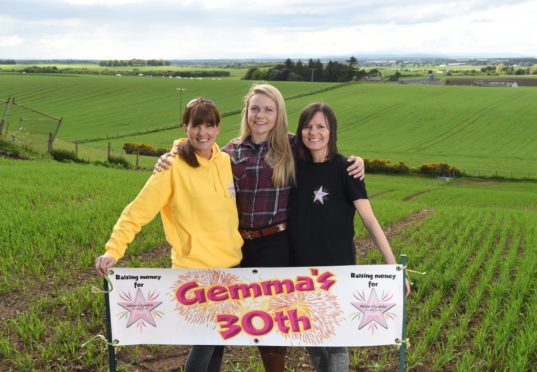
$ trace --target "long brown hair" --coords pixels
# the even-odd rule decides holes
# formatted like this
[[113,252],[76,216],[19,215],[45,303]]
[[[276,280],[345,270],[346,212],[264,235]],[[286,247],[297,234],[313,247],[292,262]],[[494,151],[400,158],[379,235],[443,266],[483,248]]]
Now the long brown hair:
[[329,105],[322,102],[316,102],[310,104],[303,109],[300,115],[296,135],[297,146],[298,154],[297,153],[299,159],[309,161],[313,161],[310,150],[303,143],[302,131],[305,125],[307,125],[312,119],[315,114],[319,112],[323,114],[328,125],[329,132],[328,149],[326,159],[327,160],[331,159],[338,154],[337,143],[337,122],[335,114]]
[[251,87],[244,99],[244,106],[242,112],[242,116],[240,132],[240,141],[245,140],[251,133],[248,123],[248,113],[249,101],[251,97],[257,94],[262,94],[267,96],[275,103],[277,115],[274,128],[269,132],[268,139],[268,151],[264,159],[273,170],[272,181],[273,185],[277,187],[282,187],[295,184],[295,169],[293,156],[291,146],[289,142],[288,125],[285,103],[283,96],[277,88],[268,84],[256,84]]
[[[183,114],[182,121],[183,128],[189,125],[196,127],[204,123],[219,126],[220,122],[220,113],[212,101],[204,98],[197,98],[188,103]],[[195,168],[200,166],[198,159],[197,159],[195,151],[189,141],[185,141],[177,144],[177,154],[189,165]]]

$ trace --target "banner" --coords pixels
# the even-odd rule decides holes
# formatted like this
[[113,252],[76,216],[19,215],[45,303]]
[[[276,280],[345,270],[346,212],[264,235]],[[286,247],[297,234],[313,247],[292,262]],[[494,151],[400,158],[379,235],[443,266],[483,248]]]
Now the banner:
[[153,344],[220,345],[365,346],[398,344],[402,338],[403,318],[403,271],[401,265],[355,265],[353,266],[220,269],[141,269],[113,268],[108,274],[113,290],[109,293],[112,337],[118,345]]

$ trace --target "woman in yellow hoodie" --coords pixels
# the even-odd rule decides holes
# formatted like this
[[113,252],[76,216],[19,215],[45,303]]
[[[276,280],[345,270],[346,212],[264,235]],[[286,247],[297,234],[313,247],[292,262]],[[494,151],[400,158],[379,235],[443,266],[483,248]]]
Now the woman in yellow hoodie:
[[[96,259],[95,267],[99,274],[103,275],[122,258],[128,245],[144,225],[148,223],[160,212],[166,237],[171,246],[172,268],[227,268],[237,266],[242,258],[241,249],[243,241],[238,229],[238,217],[233,179],[229,155],[223,153],[215,142],[220,130],[220,115],[213,101],[203,98],[198,98],[188,102],[182,119],[187,137],[176,141],[176,147],[179,158],[171,167],[171,172],[160,172],[151,176],[135,199],[122,212],[105,247],[106,253]],[[188,358],[185,371],[219,371],[223,352],[223,346],[202,345],[193,347]]]

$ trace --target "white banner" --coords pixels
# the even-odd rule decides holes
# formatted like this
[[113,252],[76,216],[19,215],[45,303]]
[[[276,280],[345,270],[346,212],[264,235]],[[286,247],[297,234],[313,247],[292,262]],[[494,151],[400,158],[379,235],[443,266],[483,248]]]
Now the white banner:
[[216,269],[141,269],[113,268],[108,276],[113,286],[110,296],[112,337],[120,345],[149,344],[223,345],[364,346],[397,344],[402,337],[403,291],[403,271],[401,265],[357,265],[357,266]]

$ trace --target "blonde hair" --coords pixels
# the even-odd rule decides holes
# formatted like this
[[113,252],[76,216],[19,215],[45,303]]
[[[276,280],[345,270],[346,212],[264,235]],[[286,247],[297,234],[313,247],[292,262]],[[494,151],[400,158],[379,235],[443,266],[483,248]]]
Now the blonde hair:
[[240,132],[240,142],[244,141],[251,133],[248,123],[248,115],[249,101],[251,97],[257,94],[262,94],[270,98],[276,105],[276,122],[274,128],[269,132],[268,139],[268,151],[264,159],[273,170],[272,181],[273,185],[277,187],[282,187],[295,184],[295,168],[292,150],[289,142],[288,125],[285,103],[283,96],[277,88],[268,84],[255,84],[250,89],[244,99],[244,106],[242,112],[242,116]]

